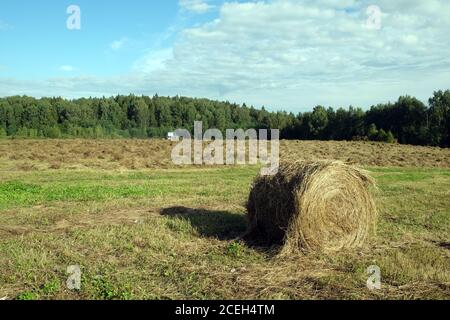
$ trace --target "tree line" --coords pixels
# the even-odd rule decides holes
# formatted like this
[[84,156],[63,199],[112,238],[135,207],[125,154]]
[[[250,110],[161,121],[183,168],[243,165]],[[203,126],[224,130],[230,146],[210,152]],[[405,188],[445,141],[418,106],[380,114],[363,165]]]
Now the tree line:
[[104,98],[85,98],[70,100],[59,98],[36,98],[25,96],[16,96],[0,98],[0,138],[11,137],[38,138],[163,138],[169,132],[179,128],[185,128],[193,131],[194,121],[203,121],[203,129],[216,128],[224,131],[228,129],[280,129],[282,139],[319,140],[365,140],[418,145],[450,147],[450,90],[435,92],[426,105],[416,98],[409,96],[401,96],[397,102],[374,105],[367,111],[354,107],[333,109],[320,106],[315,107],[313,111],[296,114],[281,111],[277,112],[269,112],[265,108],[259,109],[233,103],[183,97],[137,96],[133,95]]

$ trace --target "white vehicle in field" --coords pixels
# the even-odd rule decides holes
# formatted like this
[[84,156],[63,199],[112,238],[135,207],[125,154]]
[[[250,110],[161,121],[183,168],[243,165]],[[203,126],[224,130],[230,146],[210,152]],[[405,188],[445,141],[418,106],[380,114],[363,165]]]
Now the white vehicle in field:
[[174,141],[178,141],[178,137],[179,138],[177,134],[174,132],[169,132],[167,135],[167,140]]

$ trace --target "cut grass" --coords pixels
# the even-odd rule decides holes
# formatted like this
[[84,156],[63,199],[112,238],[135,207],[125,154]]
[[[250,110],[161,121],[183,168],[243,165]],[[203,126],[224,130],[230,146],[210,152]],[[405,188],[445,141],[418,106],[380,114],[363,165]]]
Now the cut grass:
[[[316,298],[349,299],[387,298],[392,299],[449,299],[450,187],[450,169],[432,169],[372,168],[381,190],[375,195],[380,214],[378,236],[366,249],[356,252],[345,252],[331,256],[313,255],[292,257],[291,261],[276,258],[277,248],[252,247],[236,238],[245,231],[244,206],[251,183],[258,170],[254,167],[124,171],[85,170],[17,171],[2,174],[0,186],[0,296],[21,299],[312,299]],[[82,287],[80,292],[69,291],[65,285],[68,265],[79,265],[82,270]],[[383,287],[378,292],[366,289],[367,267],[374,264],[381,266]]]
[[[101,170],[133,170],[171,168],[176,168],[171,159],[171,152],[175,143],[162,140],[23,140],[19,139],[11,140],[0,140],[0,170],[38,171],[43,170],[82,170],[86,169]],[[319,159],[332,160],[338,160],[364,166],[427,167],[450,168],[450,149],[367,142],[304,141],[280,141],[280,156],[306,160],[315,161]]]

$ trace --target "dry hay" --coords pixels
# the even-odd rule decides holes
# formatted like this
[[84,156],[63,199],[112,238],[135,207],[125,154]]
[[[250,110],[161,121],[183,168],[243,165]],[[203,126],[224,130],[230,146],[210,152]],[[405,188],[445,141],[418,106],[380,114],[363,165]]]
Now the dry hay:
[[337,161],[320,161],[316,162],[296,162],[289,164],[282,164],[278,173],[273,176],[260,176],[254,182],[247,205],[248,218],[250,227],[246,239],[260,238],[270,243],[284,243],[283,252],[288,253],[299,251],[334,252],[347,248],[353,248],[362,246],[374,230],[377,216],[375,205],[368,188],[375,185],[374,180],[364,171]]
[[[52,170],[81,170],[85,169],[106,170],[134,170],[180,168],[172,162],[171,153],[177,143],[163,140],[42,140],[0,139],[0,169],[4,170],[27,171]],[[312,161],[329,159],[342,161],[362,166],[377,166],[450,168],[450,148],[439,148],[365,142],[308,141],[280,141],[280,155],[283,160],[291,158]]]

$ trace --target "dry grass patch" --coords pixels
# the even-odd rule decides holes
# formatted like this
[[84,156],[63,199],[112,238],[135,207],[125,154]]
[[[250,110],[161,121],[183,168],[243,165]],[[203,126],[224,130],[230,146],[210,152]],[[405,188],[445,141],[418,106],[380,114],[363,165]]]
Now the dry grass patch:
[[[32,170],[85,169],[107,170],[130,169],[134,170],[164,168],[177,168],[173,164],[171,158],[171,152],[176,143],[162,140],[0,140],[0,170],[19,170],[28,171]],[[281,141],[280,150],[282,158],[292,158],[298,160],[312,161],[323,160],[339,160],[349,164],[355,164],[363,166],[429,167],[450,168],[450,149],[446,149],[366,142],[287,141]]]
[[[150,141],[110,141],[79,141],[18,141],[0,141],[1,157],[0,196],[0,297],[27,299],[331,299],[450,299],[449,253],[450,215],[450,171],[443,165],[438,168],[395,168],[369,167],[381,190],[374,195],[379,214],[378,234],[365,248],[333,254],[316,253],[279,258],[280,246],[255,246],[238,239],[246,231],[245,206],[252,182],[258,171],[257,167],[154,169],[129,170],[113,159],[109,147],[119,154],[136,156],[136,167],[147,164],[139,150],[148,148]],[[336,143],[324,143],[323,156],[345,157],[358,147],[367,151],[379,145],[352,143],[346,147]],[[80,265],[82,272],[82,289],[79,293],[68,290],[65,285],[67,265]],[[379,265],[382,272],[382,290],[368,291],[366,268],[371,265]],[[29,160],[38,170],[24,171],[16,166],[23,160],[8,160],[11,154],[33,155],[27,148],[32,148],[42,160]],[[422,158],[424,166],[432,157],[447,159],[440,164],[448,163],[448,150],[419,148],[414,161]],[[409,152],[392,145],[393,152],[409,161]],[[56,157],[63,157],[60,169],[47,169]],[[318,154],[319,143],[302,155],[306,157]],[[87,145],[93,151],[86,160],[82,155]],[[289,143],[300,154],[300,146],[309,142]],[[365,161],[383,157],[372,153]],[[167,143],[160,141],[162,153]],[[157,163],[150,156],[151,165]],[[165,155],[158,160],[164,163]]]

